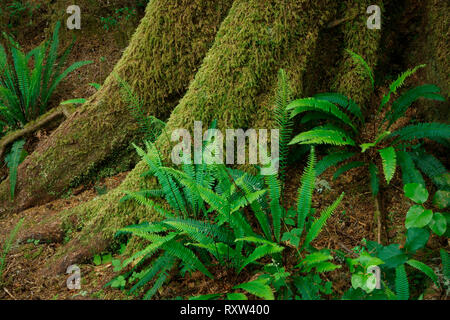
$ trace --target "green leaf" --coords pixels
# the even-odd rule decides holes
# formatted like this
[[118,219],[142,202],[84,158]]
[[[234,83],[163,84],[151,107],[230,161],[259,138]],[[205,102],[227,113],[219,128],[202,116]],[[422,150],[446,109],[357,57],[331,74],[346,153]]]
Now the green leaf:
[[404,186],[404,190],[405,196],[409,198],[415,202],[419,204],[422,204],[426,202],[428,198],[429,194],[428,192],[423,185],[416,183],[409,183]]
[[406,272],[404,264],[402,264],[396,267],[396,274],[395,283],[397,299],[400,300],[408,300],[409,298],[409,286]]
[[84,104],[87,100],[83,98],[79,98],[77,99],[72,99],[66,100],[60,103],[61,105],[74,104]]
[[440,190],[436,192],[433,198],[433,205],[440,209],[444,209],[448,207],[450,203],[450,191]]
[[421,262],[413,259],[411,259],[407,261],[407,265],[408,264],[413,267],[420,271],[421,271],[426,275],[439,287],[439,283],[438,278],[432,268]]
[[433,219],[430,221],[429,226],[432,231],[439,236],[443,236],[446,231],[447,227],[447,221],[445,217],[441,213],[437,212],[433,214]]
[[424,247],[428,241],[430,234],[426,229],[416,228],[412,228],[407,230],[405,247],[408,251],[413,253],[420,249]]
[[426,210],[420,205],[413,205],[408,211],[406,216],[405,225],[407,229],[412,228],[422,228],[426,226],[431,220],[433,216],[432,210]]
[[384,265],[389,268],[395,268],[399,265],[402,264],[407,261],[408,258],[406,254],[400,249],[400,245],[398,244],[393,244],[382,248],[379,253],[378,257],[382,260],[384,261]]
[[227,300],[248,300],[247,296],[245,294],[241,293],[228,293],[227,296]]
[[382,159],[382,161],[383,169],[387,184],[389,184],[395,173],[396,169],[396,153],[394,148],[393,147],[389,147],[384,149],[379,150],[380,155]]
[[101,265],[102,261],[101,256],[99,255],[95,255],[93,261],[93,262],[96,266]]
[[241,284],[237,286],[233,287],[233,289],[242,289],[260,298],[262,298],[266,300],[274,300],[274,296],[273,292],[271,288],[267,283],[267,280],[258,279],[256,280]]
[[25,140],[21,140],[14,142],[10,152],[5,158],[5,161],[9,169],[10,189],[11,200],[14,199],[15,190],[17,179],[18,167],[23,160],[27,153],[23,150],[25,144]]

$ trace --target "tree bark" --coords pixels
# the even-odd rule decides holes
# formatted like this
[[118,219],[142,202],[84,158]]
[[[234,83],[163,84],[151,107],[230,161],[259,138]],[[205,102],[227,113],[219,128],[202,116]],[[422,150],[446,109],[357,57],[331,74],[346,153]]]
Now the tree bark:
[[[8,200],[9,189],[8,182],[4,180],[0,185],[0,214],[18,211],[52,200],[84,181],[94,178],[101,168],[114,165],[119,170],[126,170],[133,162],[128,159],[118,159],[130,149],[131,142],[139,140],[139,133],[137,124],[120,93],[119,86],[112,73],[106,80],[102,88],[68,119],[20,165],[15,202]],[[154,0],[147,5],[146,13],[114,71],[132,87],[134,91],[145,103],[147,113],[163,119],[167,118],[182,96],[213,41],[218,28],[232,3],[231,0],[204,1],[200,0]]]

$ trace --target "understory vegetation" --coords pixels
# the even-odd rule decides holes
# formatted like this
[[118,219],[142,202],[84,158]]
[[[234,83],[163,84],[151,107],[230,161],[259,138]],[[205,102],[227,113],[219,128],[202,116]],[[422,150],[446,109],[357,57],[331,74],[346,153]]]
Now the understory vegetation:
[[[140,0],[76,1],[81,10],[81,28],[65,26],[72,4],[70,0],[50,1],[21,0],[0,2],[0,277],[0,299],[51,299],[239,300],[448,300],[450,295],[450,188],[449,157],[450,139],[448,77],[448,4],[434,0],[389,1],[225,0]],[[378,8],[382,17],[379,29],[368,21],[368,6]],[[80,283],[68,281],[73,270],[80,270]]]
[[[449,194],[448,172],[438,160],[424,151],[420,139],[427,138],[448,145],[450,126],[439,123],[409,125],[390,132],[391,127],[418,98],[444,100],[436,86],[426,85],[409,90],[394,101],[387,112],[383,110],[390,98],[410,75],[423,65],[402,74],[392,83],[378,108],[380,121],[376,141],[357,145],[358,126],[364,125],[363,110],[351,99],[336,93],[326,93],[290,102],[289,86],[285,71],[280,69],[276,101],[275,117],[280,130],[280,167],[278,172],[270,175],[256,175],[221,164],[208,164],[207,158],[213,156],[215,139],[208,137],[203,144],[201,164],[184,163],[180,169],[174,169],[164,164],[159,151],[151,141],[147,141],[145,149],[134,146],[149,168],[144,177],[156,177],[161,188],[136,192],[126,191],[126,196],[120,201],[134,201],[153,210],[159,217],[158,222],[146,222],[121,229],[115,235],[120,238],[126,235],[142,239],[149,244],[123,261],[113,260],[114,272],[126,271],[107,284],[150,300],[173,277],[181,277],[200,271],[206,278],[215,279],[212,271],[225,270],[237,276],[245,270],[255,279],[233,287],[232,291],[183,298],[246,300],[248,294],[264,299],[286,299],[315,300],[327,296],[344,299],[378,299],[395,300],[422,299],[421,289],[410,292],[411,276],[420,272],[441,290],[448,292],[448,252],[442,248],[439,252],[443,270],[435,270],[420,260],[430,236],[449,237],[450,214],[431,211],[423,206],[429,196],[424,180],[413,159],[439,189],[434,196],[433,205],[440,210],[448,208]],[[395,172],[399,153],[405,196],[415,203],[406,213],[405,228],[405,244],[393,243],[384,245],[376,241],[363,241],[363,245],[348,252],[313,247],[314,240],[320,233],[345,196],[344,192],[322,212],[316,213],[312,205],[317,177],[330,167],[338,168],[332,179],[357,166],[367,166],[373,197],[378,197],[379,183],[378,170],[371,157],[365,161],[353,161],[339,167],[339,163],[358,155],[362,157],[372,149],[380,155],[385,179],[388,185]],[[297,194],[296,205],[287,209],[283,203],[283,184],[288,154],[288,145],[303,144],[311,145],[308,159]],[[323,275],[342,267],[345,262],[351,273],[351,288],[341,295],[333,291],[333,283],[324,279]],[[306,112],[301,123],[323,123],[290,139],[293,123],[291,118]],[[315,146],[322,144],[339,146],[317,163]],[[366,68],[373,85],[373,74],[362,57],[352,52],[348,52]],[[343,149],[348,147],[361,148],[359,152]],[[423,157],[414,157],[414,152],[423,152]],[[165,199],[163,205],[155,199]]]

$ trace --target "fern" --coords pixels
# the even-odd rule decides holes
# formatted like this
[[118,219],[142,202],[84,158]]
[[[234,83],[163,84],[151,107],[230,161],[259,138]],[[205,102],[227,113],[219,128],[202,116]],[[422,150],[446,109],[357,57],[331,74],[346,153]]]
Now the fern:
[[304,227],[306,219],[309,215],[311,210],[312,196],[314,190],[314,186],[316,174],[315,173],[315,163],[316,159],[315,156],[315,150],[312,146],[307,166],[302,176],[301,181],[301,186],[298,191],[297,204],[297,227],[299,230],[299,234],[302,234]]
[[400,264],[402,265],[397,266],[395,272],[396,275],[395,280],[396,295],[398,300],[408,300],[409,298],[409,286],[404,264]]
[[336,180],[339,176],[352,169],[364,166],[366,165],[366,163],[359,161],[353,161],[349,163],[338,168],[334,174],[333,176],[333,180]]
[[450,139],[450,125],[442,123],[418,123],[420,124],[410,125],[396,131],[389,136],[392,137],[396,137],[402,141],[411,141],[411,140],[427,138],[432,139],[436,138],[443,139]]
[[274,295],[272,290],[265,280],[259,279],[252,281],[235,286],[233,289],[241,289],[246,291],[260,298],[267,300],[274,300]]
[[361,109],[356,102],[349,98],[341,94],[337,93],[322,93],[320,94],[316,94],[314,97],[318,99],[325,100],[338,105],[342,107],[345,111],[346,110],[356,117],[363,125],[365,121]]
[[[20,46],[10,37],[3,33],[10,45],[10,53],[13,60],[11,66],[8,61],[8,57],[4,47],[0,45],[0,120],[7,123],[10,128],[15,129],[25,124],[45,112],[51,97],[59,84],[68,74],[79,68],[93,62],[89,61],[76,62],[63,71],[62,68],[73,46],[73,42],[58,60],[58,54],[60,21],[55,26],[51,41],[43,43],[26,54],[22,52]],[[32,69],[28,66],[33,65]]]
[[424,180],[421,174],[417,169],[409,153],[401,150],[397,151],[398,162],[402,172],[402,179],[404,185],[411,183],[416,183],[421,184],[425,186]]
[[357,154],[353,152],[340,151],[340,152],[333,153],[326,156],[320,161],[317,163],[316,168],[316,176],[319,176],[329,168],[334,166],[341,162],[342,162],[349,159],[355,155]]
[[379,113],[383,108],[389,101],[391,97],[391,95],[396,93],[396,92],[404,83],[407,78],[412,75],[420,69],[425,67],[427,65],[419,65],[412,69],[406,71],[401,74],[395,81],[390,84],[389,90],[387,94],[383,96],[381,103],[378,109]]
[[5,157],[5,161],[9,169],[10,188],[10,192],[11,200],[14,200],[15,189],[17,181],[18,166],[23,160],[27,153],[23,150],[25,144],[25,140],[19,140],[14,143],[9,154]]
[[279,252],[283,251],[284,248],[275,244],[265,244],[258,247],[247,257],[238,270],[238,274],[239,273],[249,264],[254,262],[267,255],[272,255]]
[[378,151],[382,159],[383,170],[387,184],[389,184],[395,173],[396,169],[396,158],[397,160],[395,149],[392,147],[387,147],[389,148],[385,148]]
[[406,262],[409,265],[422,272],[426,275],[439,287],[438,278],[432,268],[421,262],[413,259],[411,259]]
[[286,73],[283,69],[280,69],[278,75],[278,83],[275,101],[275,119],[278,125],[280,131],[279,136],[280,139],[279,144],[279,176],[281,181],[284,181],[285,170],[287,162],[288,150],[288,143],[291,137],[293,129],[293,122],[289,115],[288,109],[286,109],[290,101],[291,94]]
[[372,70],[364,59],[359,55],[348,49],[346,49],[346,52],[358,63],[364,68],[368,75],[370,79],[372,85],[372,89],[376,88],[375,87],[375,81],[374,76]]
[[440,254],[442,262],[443,269],[444,275],[446,278],[450,279],[450,259],[447,251],[443,249],[440,249]]
[[292,118],[301,113],[312,111],[318,111],[330,114],[337,118],[357,132],[357,129],[348,116],[343,112],[335,105],[327,100],[323,100],[315,98],[305,98],[301,99],[295,100],[288,105],[287,109],[291,111],[291,118]]
[[371,162],[370,161],[369,165],[370,183],[372,194],[374,197],[378,195],[379,189],[378,168]]
[[350,145],[354,147],[355,143],[352,138],[347,135],[347,134],[337,130],[329,129],[324,129],[316,128],[306,132],[301,133],[292,139],[292,141],[288,144],[325,144],[341,146]]
[[343,192],[338,199],[334,201],[334,203],[322,212],[319,219],[316,220],[312,225],[307,234],[304,242],[303,247],[304,248],[308,247],[311,243],[319,234],[325,225],[330,216],[334,213],[335,210],[342,200],[344,196]]
[[387,130],[391,127],[391,125],[404,115],[406,111],[414,102],[420,98],[425,98],[440,101],[445,101],[445,98],[438,94],[440,90],[437,86],[433,85],[422,85],[409,90],[393,102],[391,109],[387,114],[384,119],[384,121],[388,121],[388,125]]

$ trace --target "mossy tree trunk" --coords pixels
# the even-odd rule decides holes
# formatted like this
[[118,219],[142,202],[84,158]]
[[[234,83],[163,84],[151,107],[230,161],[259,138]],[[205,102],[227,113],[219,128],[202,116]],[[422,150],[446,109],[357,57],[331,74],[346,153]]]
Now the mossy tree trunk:
[[127,170],[134,162],[124,155],[135,154],[130,149],[130,143],[140,138],[137,124],[119,91],[119,86],[113,73],[116,73],[132,87],[136,95],[144,101],[147,113],[166,120],[182,96],[211,45],[219,26],[232,4],[231,0],[204,1],[200,0],[156,0],[150,2],[146,9],[146,13],[119,62],[100,90],[81,107],[66,121],[19,166],[18,181],[15,201],[11,202],[9,198],[9,180],[3,181],[0,186],[0,214],[16,211],[47,202],[65,193],[70,188],[97,175],[101,169],[111,167],[118,171]]
[[[127,80],[144,100],[152,114],[168,119],[167,133],[177,128],[192,130],[194,121],[202,121],[205,129],[213,119],[217,119],[219,128],[273,128],[272,104],[278,68],[287,70],[294,97],[308,96],[323,90],[335,90],[349,95],[364,107],[373,98],[370,82],[352,62],[344,49],[349,49],[363,56],[376,71],[390,69],[391,60],[383,58],[385,46],[382,36],[392,30],[371,30],[366,27],[368,5],[379,5],[383,10],[383,20],[392,15],[386,9],[397,5],[397,1],[365,0],[358,1],[256,0],[235,0],[224,21],[220,23],[231,2],[180,1],[172,6],[173,1],[154,1],[149,4],[147,13],[115,71]],[[129,148],[130,142],[137,138],[136,126],[125,105],[121,101],[114,78],[110,76],[101,91],[58,129],[51,138],[22,164],[19,171],[18,202],[13,206],[6,201],[7,186],[5,181],[0,187],[0,205],[11,211],[23,208],[52,199],[74,184],[91,176],[106,163],[120,160],[120,152]],[[144,180],[140,175],[148,168],[141,161],[129,174],[121,186],[105,195],[71,210],[62,213],[72,230],[79,230],[64,251],[59,252],[60,266],[64,267],[83,256],[76,249],[83,248],[85,255],[104,249],[118,229],[128,224],[154,219],[153,213],[131,201],[119,202],[125,191],[156,187],[153,179]],[[172,143],[162,134],[156,142],[168,166]],[[408,1],[402,1],[401,6],[408,5]],[[409,57],[406,49],[402,57]],[[448,76],[448,68],[441,73]],[[442,37],[438,37],[437,43],[442,43]],[[428,0],[427,7],[435,1]]]
[[[273,128],[273,100],[278,68],[283,68],[287,71],[294,96],[298,97],[306,95],[307,81],[320,76],[317,72],[311,77],[310,66],[319,64],[314,54],[321,45],[321,32],[325,30],[328,23],[336,18],[340,11],[335,1],[294,1],[276,0],[263,2],[255,0],[236,0],[217,34],[215,42],[209,51],[188,90],[171,114],[166,129],[168,133],[177,128],[185,128],[192,131],[194,121],[202,121],[205,130],[212,120],[217,119],[219,129],[234,128]],[[105,195],[64,213],[69,218],[65,221],[76,221],[76,225],[70,226],[72,230],[81,230],[64,250],[59,253],[61,271],[68,264],[79,258],[79,247],[84,248],[86,255],[101,250],[109,243],[118,228],[141,221],[156,219],[151,211],[131,201],[119,202],[126,190],[151,189],[155,187],[155,181],[151,179],[145,180],[140,176],[147,168],[144,162],[140,162],[128,176],[121,186]],[[338,33],[342,33],[342,40],[339,44],[339,52],[346,48],[361,53],[371,64],[376,62],[380,36],[380,32],[365,28],[366,18],[363,13],[347,25],[339,26]],[[333,66],[324,66],[324,68],[333,68],[331,83],[341,91],[352,94],[358,101],[366,101],[371,93],[364,90],[363,83],[367,81],[343,54],[337,68]],[[164,134],[155,142],[166,162],[170,166],[169,154],[173,145]],[[354,9],[360,12],[364,12],[370,1],[363,1]],[[357,33],[350,32],[354,25],[362,29]],[[367,43],[363,39],[372,40]],[[352,90],[355,85],[358,89]]]

